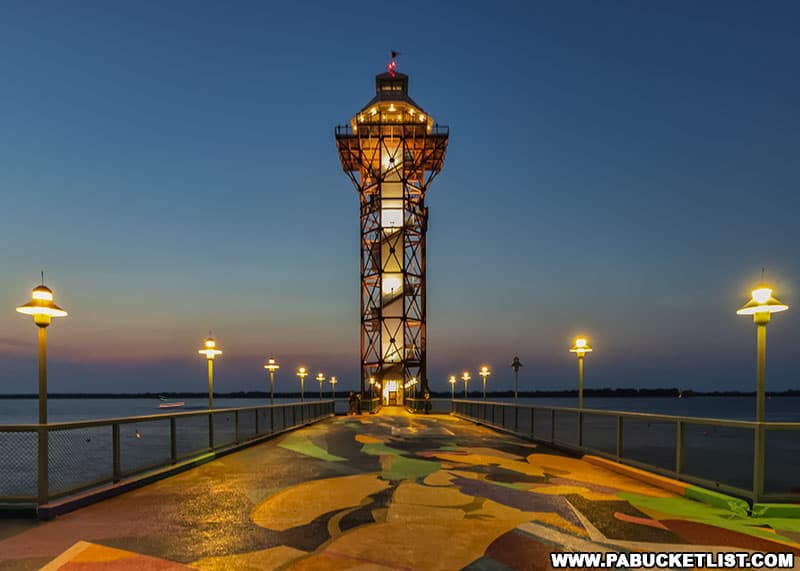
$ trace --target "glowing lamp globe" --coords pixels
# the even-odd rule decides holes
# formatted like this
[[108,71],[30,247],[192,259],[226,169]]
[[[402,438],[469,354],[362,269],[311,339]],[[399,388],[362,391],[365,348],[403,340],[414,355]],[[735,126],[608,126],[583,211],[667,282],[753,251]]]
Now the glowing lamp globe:
[[575,339],[573,347],[568,350],[571,352],[576,353],[580,357],[584,356],[585,353],[592,352],[593,350],[588,344],[587,340],[584,337]]
[[46,327],[50,324],[52,317],[64,317],[69,314],[53,302],[53,292],[49,288],[42,284],[32,289],[31,301],[16,308],[17,312],[34,317],[34,322],[41,327]]
[[772,296],[772,289],[765,287],[761,287],[751,291],[751,299],[737,311],[737,315],[753,315],[754,322],[759,323],[767,323],[770,319],[771,314],[788,310],[789,306],[781,302]]
[[264,365],[264,368],[270,371],[271,373],[280,368],[278,364],[276,362],[274,358],[269,358],[267,364]]
[[205,340],[203,347],[197,353],[205,355],[207,359],[212,360],[219,355],[223,353],[218,347],[215,340],[210,337]]
[[455,385],[457,381],[455,376],[451,376],[449,379],[449,383],[452,385]]

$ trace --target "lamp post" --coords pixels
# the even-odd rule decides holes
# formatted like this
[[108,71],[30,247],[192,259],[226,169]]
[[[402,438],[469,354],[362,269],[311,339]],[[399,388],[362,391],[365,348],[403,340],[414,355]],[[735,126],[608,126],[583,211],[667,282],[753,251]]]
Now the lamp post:
[[789,306],[784,304],[772,296],[772,289],[762,286],[751,292],[751,299],[736,312],[740,315],[752,315],[757,328],[757,376],[756,399],[756,419],[758,423],[755,434],[753,474],[753,500],[758,502],[764,490],[765,438],[763,422],[765,418],[765,371],[766,349],[766,327],[771,318],[771,314],[787,310]]
[[[38,377],[39,399],[39,424],[47,424],[47,340],[46,329],[50,324],[53,317],[67,317],[67,312],[53,302],[53,291],[44,285],[42,271],[42,284],[33,288],[30,301],[16,308],[16,312],[33,316],[34,322],[38,328],[38,352],[39,364]],[[37,493],[39,505],[47,503],[49,494],[49,452],[49,432],[41,429],[38,433],[38,457],[37,461],[38,471]]]
[[518,400],[518,377],[519,369],[523,366],[520,361],[518,356],[515,356],[511,365],[511,366],[514,371],[515,378],[514,393],[514,398],[516,404]]
[[374,389],[376,381],[375,381],[374,377],[370,377],[369,379],[370,389],[370,400],[372,400],[375,398]]
[[263,367],[269,371],[270,387],[270,405],[274,404],[274,375],[276,370],[279,369],[279,366],[274,358],[269,358],[267,364]]
[[304,379],[308,374],[308,373],[305,367],[299,367],[296,374],[300,378],[301,386],[301,402],[305,401],[304,400]]
[[326,379],[326,378],[321,372],[317,375],[316,379],[319,383],[320,387],[320,400],[322,400],[323,396],[323,384]]
[[451,385],[451,400],[454,400],[454,395],[455,385],[457,381],[455,376],[453,375],[449,377],[449,382]]
[[578,378],[579,382],[578,389],[578,407],[581,411],[583,407],[583,363],[585,354],[593,351],[585,338],[576,338],[573,346],[569,351],[577,354],[578,362]]
[[218,347],[215,340],[211,337],[208,337],[204,342],[203,347],[197,352],[206,356],[208,365],[208,376],[209,398],[209,409],[213,409],[213,363],[216,356],[222,354],[222,352]]
[[213,451],[214,445],[214,434],[213,415],[211,411],[213,408],[213,363],[216,356],[222,354],[215,341],[212,337],[208,337],[204,342],[203,347],[197,352],[206,356],[208,365],[209,409],[208,423],[209,439],[209,446]]
[[332,376],[329,382],[330,382],[331,386],[332,394],[332,399],[335,399],[335,385],[338,382],[335,376]]
[[487,366],[482,366],[478,374],[483,377],[483,400],[486,400],[486,384],[487,378],[491,373]]
[[50,324],[53,317],[66,317],[68,313],[53,302],[53,292],[43,283],[33,288],[30,301],[16,308],[16,312],[33,316],[34,322],[38,328],[38,343],[39,365],[38,381],[39,387],[39,424],[47,424],[47,338],[46,329]]
[[468,387],[468,382],[471,378],[470,374],[468,372],[464,372],[461,378],[464,381],[465,385],[465,399],[469,398],[468,397],[468,390],[467,385]]
[[789,306],[784,304],[772,296],[772,289],[763,286],[751,292],[751,299],[737,311],[737,315],[752,315],[757,328],[757,353],[756,422],[763,422],[765,417],[765,369],[766,347],[766,327],[771,318],[771,314],[787,310]]

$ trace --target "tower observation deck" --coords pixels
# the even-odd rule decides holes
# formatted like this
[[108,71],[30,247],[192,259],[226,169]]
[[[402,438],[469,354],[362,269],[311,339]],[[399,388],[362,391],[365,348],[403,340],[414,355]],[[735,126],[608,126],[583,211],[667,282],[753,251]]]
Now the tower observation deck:
[[354,184],[360,198],[361,344],[361,389],[363,393],[371,378],[380,384],[384,404],[402,404],[406,388],[415,378],[422,391],[427,389],[426,360],[426,241],[428,210],[425,204],[425,195],[432,181],[442,169],[448,142],[449,129],[439,125],[408,96],[408,75],[395,73],[392,65],[389,72],[376,75],[376,96],[352,118],[349,125],[340,126],[334,131],[342,168]]

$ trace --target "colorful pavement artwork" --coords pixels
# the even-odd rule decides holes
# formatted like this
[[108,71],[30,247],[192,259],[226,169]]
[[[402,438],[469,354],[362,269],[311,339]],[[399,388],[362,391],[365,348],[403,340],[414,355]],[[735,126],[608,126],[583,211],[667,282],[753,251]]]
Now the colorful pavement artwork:
[[551,551],[767,551],[800,553],[800,519],[748,518],[651,485],[597,465],[445,415],[412,416],[399,409],[385,409],[380,415],[334,418],[235,453],[170,478],[46,522],[0,522],[0,569],[151,569],[418,570],[456,570],[549,569]]

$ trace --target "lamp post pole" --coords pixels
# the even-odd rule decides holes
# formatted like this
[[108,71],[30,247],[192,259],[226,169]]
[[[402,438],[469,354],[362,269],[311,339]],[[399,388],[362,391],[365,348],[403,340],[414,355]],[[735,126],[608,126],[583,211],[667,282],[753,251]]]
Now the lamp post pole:
[[47,424],[47,336],[46,325],[38,324],[38,353],[39,363],[38,378],[39,400],[39,424]]
[[584,338],[576,338],[573,346],[569,351],[577,354],[578,362],[578,408],[581,412],[583,408],[583,388],[584,366],[584,357],[587,352],[592,352],[593,350],[588,344],[587,340]]
[[585,338],[576,338],[573,346],[569,351],[576,353],[578,358],[578,433],[578,446],[582,446],[583,442],[583,366],[585,353],[593,351]]
[[788,310],[788,305],[784,304],[772,296],[772,289],[762,286],[751,292],[751,300],[736,312],[740,315],[752,315],[757,328],[756,405],[756,429],[754,447],[753,486],[753,501],[758,502],[763,494],[764,486],[765,436],[763,423],[765,419],[765,373],[766,351],[766,327],[771,318],[771,314]]
[[216,356],[223,354],[212,337],[208,337],[204,342],[203,347],[197,352],[207,357],[208,378],[209,402],[209,414],[208,418],[209,424],[209,445],[213,450],[214,444],[213,417],[212,408],[213,410],[213,363]]
[[323,398],[323,384],[326,379],[326,378],[321,372],[317,375],[316,379],[319,383],[319,395],[321,401]]
[[[42,273],[42,284],[33,288],[30,301],[16,308],[17,312],[32,316],[38,328],[38,352],[39,366],[38,375],[39,405],[38,416],[40,425],[46,425],[48,420],[47,399],[47,336],[46,329],[50,324],[53,317],[65,317],[68,313],[53,302],[53,292],[43,282],[43,271]],[[37,467],[38,476],[37,489],[38,504],[42,505],[47,503],[49,496],[49,434],[46,428],[40,427],[37,432],[37,446],[38,450]]]
[[518,401],[518,377],[519,369],[523,366],[520,361],[518,356],[515,356],[511,366],[514,371],[515,382],[514,389],[514,398],[516,404]]
[[486,385],[487,377],[491,374],[488,367],[486,366],[482,366],[479,372],[479,375],[481,375],[483,379],[483,400],[486,400]]
[[301,402],[304,402],[304,379],[308,374],[307,370],[303,367],[300,367],[297,372],[297,376],[300,378],[301,386]]
[[208,408],[213,410],[213,358],[208,357],[207,361],[208,365],[208,381],[209,401]]
[[270,405],[274,404],[274,375],[276,370],[279,369],[279,366],[274,358],[269,358],[267,363],[263,368],[268,369],[269,373],[270,385]]

